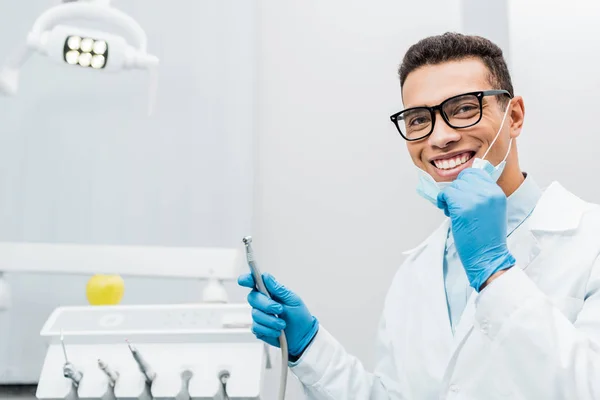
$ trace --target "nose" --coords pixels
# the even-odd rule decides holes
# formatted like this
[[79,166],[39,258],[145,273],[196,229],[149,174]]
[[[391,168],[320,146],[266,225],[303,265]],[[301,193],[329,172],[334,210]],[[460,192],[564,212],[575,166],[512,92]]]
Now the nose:
[[428,138],[428,142],[430,146],[435,147],[442,149],[447,147],[452,143],[460,140],[461,136],[459,132],[446,124],[438,113],[436,123],[433,130],[431,134]]

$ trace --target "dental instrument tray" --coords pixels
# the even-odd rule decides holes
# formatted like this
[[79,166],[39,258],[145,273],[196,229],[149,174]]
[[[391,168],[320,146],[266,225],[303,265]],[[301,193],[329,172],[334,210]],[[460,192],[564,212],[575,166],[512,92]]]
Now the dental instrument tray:
[[[213,399],[225,391],[229,399],[261,399],[265,371],[270,364],[264,344],[256,339],[251,331],[251,312],[248,304],[185,304],[181,305],[159,305],[59,307],[51,314],[40,333],[49,343],[36,394],[40,400],[62,400],[70,398],[89,399],[172,399],[176,398]],[[64,374],[67,354],[69,366],[84,375],[76,384]],[[145,369],[152,369],[152,379],[148,379]],[[105,373],[108,367],[112,372],[113,380]],[[139,360],[143,356],[143,365]]]

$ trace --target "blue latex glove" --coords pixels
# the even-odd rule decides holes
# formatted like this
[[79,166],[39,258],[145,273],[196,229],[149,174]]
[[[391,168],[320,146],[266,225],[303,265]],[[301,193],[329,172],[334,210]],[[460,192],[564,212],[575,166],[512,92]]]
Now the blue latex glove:
[[478,291],[491,275],[499,271],[512,267],[516,261],[509,251],[506,243],[507,229],[507,199],[503,191],[485,171],[479,169],[469,168],[462,171],[454,182],[440,192],[437,199],[439,208],[450,218],[456,249],[465,270],[471,286]]
[[300,297],[275,280],[272,275],[264,272],[263,277],[264,283],[272,298],[271,299],[256,290],[253,276],[249,274],[242,275],[237,279],[240,286],[252,288],[247,298],[249,303],[253,308],[252,312],[253,324],[252,330],[256,337],[273,346],[279,347],[278,339],[281,334],[281,330],[285,330],[288,346],[288,351],[291,356],[300,356],[317,333],[319,325],[318,321],[309,311]]

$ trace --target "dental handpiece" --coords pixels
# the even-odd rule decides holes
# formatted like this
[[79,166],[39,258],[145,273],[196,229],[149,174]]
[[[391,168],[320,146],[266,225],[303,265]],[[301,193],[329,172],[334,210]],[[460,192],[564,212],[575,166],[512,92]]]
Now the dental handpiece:
[[63,366],[63,376],[71,380],[74,386],[78,387],[79,384],[83,377],[83,373],[76,368],[73,364],[69,362],[64,341],[64,337],[62,331],[61,332],[60,340],[65,360],[65,364]]
[[156,373],[154,372],[152,368],[145,360],[141,355],[139,351],[134,347],[126,339],[126,341],[134,359],[138,365],[140,370],[145,377],[146,383],[150,385],[156,377]]
[[[253,240],[251,236],[243,237],[243,242],[245,246],[246,256],[247,262],[252,274],[255,284],[257,290],[270,298],[272,298],[266,287],[263,280],[262,275],[255,261],[254,254],[251,244]],[[281,373],[278,399],[281,400],[285,399],[285,395],[287,383],[287,372],[289,355],[288,350],[287,339],[284,331],[282,329],[279,341],[281,351],[282,359]]]
[[105,373],[109,380],[109,386],[114,387],[120,375],[118,372],[109,367],[107,363],[100,359],[98,359],[98,367]]
[[261,272],[256,264],[254,257],[254,253],[251,245],[252,241],[252,236],[248,236],[243,238],[243,242],[245,246],[247,262],[252,274],[257,290],[265,295],[270,298],[271,298],[270,294],[267,289],[264,283]]
[[82,379],[83,377],[83,373],[76,369],[74,365],[68,362],[64,364],[63,369],[63,373],[64,377],[69,379],[72,381],[73,385],[77,387]]

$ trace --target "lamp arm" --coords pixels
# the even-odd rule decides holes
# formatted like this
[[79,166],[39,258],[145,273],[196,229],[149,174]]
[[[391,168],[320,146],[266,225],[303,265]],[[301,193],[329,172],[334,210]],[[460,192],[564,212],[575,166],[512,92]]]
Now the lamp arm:
[[75,2],[62,4],[51,8],[38,17],[33,26],[30,35],[37,38],[41,37],[42,33],[64,20],[69,19],[104,20],[104,22],[113,23],[127,31],[135,41],[139,50],[146,53],[147,47],[147,36],[145,32],[137,22],[130,16],[114,8],[100,4]]
[[16,94],[18,90],[20,68],[24,65],[34,52],[34,48],[27,43],[18,48],[14,53],[12,53],[9,57],[6,63],[0,71],[0,94],[4,94],[12,96]]

